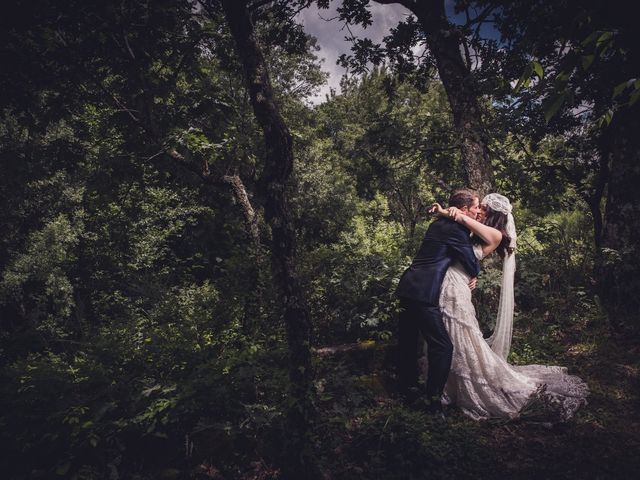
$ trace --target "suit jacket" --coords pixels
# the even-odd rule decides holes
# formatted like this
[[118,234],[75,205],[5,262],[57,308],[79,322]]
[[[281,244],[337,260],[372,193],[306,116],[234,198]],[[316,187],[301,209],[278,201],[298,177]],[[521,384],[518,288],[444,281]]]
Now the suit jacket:
[[446,218],[442,218],[435,221],[429,226],[418,252],[414,258],[412,263],[403,274],[396,290],[396,294],[400,297],[414,300],[438,306],[442,281],[447,270],[454,261],[459,261],[468,274],[473,277],[477,276],[480,270],[480,264],[473,251],[469,230],[464,226]]

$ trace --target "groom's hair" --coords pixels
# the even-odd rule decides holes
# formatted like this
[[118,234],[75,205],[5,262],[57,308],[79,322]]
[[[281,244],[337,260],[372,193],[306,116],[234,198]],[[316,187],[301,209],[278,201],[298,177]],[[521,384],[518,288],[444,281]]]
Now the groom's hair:
[[473,204],[475,199],[479,197],[476,191],[465,188],[454,190],[451,194],[448,202],[449,206],[457,207],[458,208],[469,207]]

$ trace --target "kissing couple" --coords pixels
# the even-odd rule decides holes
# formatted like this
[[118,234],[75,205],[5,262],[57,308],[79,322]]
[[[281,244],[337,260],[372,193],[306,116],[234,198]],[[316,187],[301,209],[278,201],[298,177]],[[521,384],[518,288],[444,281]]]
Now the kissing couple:
[[[427,355],[426,384],[426,410],[443,417],[442,404],[456,404],[465,414],[476,420],[495,418],[516,418],[531,401],[540,396],[546,396],[545,405],[551,405],[562,421],[571,418],[579,407],[585,404],[588,391],[586,383],[576,376],[568,375],[566,367],[537,365],[513,366],[506,361],[510,348],[513,316],[516,231],[511,204],[505,196],[493,192],[480,201],[476,191],[461,188],[451,194],[448,209],[434,203],[431,211],[438,217],[429,227],[415,257],[400,279],[396,292],[400,300],[398,347],[398,377],[400,392],[408,404],[420,404],[423,394],[419,391],[417,355],[419,332],[426,343]],[[472,293],[480,267],[480,261],[495,251],[503,260],[503,275],[499,311],[493,335],[487,339],[483,338],[472,301]]]

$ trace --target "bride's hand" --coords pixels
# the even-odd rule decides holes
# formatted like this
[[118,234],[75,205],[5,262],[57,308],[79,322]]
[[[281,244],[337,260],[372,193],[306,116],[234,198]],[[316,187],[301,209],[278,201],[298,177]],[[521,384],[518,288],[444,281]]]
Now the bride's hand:
[[456,222],[458,222],[460,217],[463,215],[462,211],[456,207],[451,206],[446,209],[446,212],[449,218],[450,218]]

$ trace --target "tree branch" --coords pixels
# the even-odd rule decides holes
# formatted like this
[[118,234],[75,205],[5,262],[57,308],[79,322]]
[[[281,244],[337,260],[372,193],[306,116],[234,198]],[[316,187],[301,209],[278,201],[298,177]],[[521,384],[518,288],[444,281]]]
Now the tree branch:
[[472,19],[468,17],[467,22],[463,27],[468,28],[473,25],[477,23],[476,32],[477,33],[480,27],[484,22],[489,15],[491,13],[495,10],[496,6],[491,4],[489,4],[482,12]]
[[417,4],[416,5],[416,1],[408,0],[373,0],[375,3],[387,5],[394,4],[398,4],[402,5],[406,8],[411,11],[416,8]]

